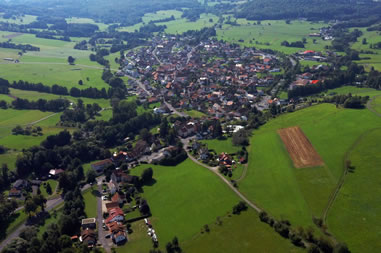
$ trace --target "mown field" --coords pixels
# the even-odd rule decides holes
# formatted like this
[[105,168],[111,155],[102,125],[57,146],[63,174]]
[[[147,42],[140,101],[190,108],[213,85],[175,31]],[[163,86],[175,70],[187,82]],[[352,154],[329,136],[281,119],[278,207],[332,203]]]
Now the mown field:
[[344,183],[331,210],[328,214],[328,228],[341,240],[347,242],[349,249],[353,252],[373,252],[378,251],[381,247],[380,237],[381,231],[381,222],[378,215],[381,211],[381,205],[376,196],[380,196],[381,192],[380,186],[381,182],[381,152],[380,148],[381,136],[381,128],[376,129],[368,132],[359,139],[359,143],[350,152],[348,158],[354,167],[354,172],[347,175]]
[[[254,131],[249,152],[249,167],[246,178],[240,182],[239,188],[247,197],[278,218],[289,219],[294,226],[313,226],[312,216],[320,217],[327,204],[330,195],[335,188],[340,177],[344,171],[343,162],[345,154],[360,135],[378,126],[381,127],[381,119],[368,110],[337,109],[333,104],[322,104],[296,112],[282,115],[263,126],[258,130]],[[277,129],[299,125],[314,147],[323,159],[325,166],[315,168],[295,169],[287,152],[277,133]]]
[[[253,46],[259,48],[268,48],[290,54],[303,50],[310,50],[323,51],[326,45],[330,45],[331,41],[324,41],[319,38],[315,38],[317,43],[313,43],[313,38],[308,37],[308,33],[317,32],[321,27],[328,26],[328,24],[322,23],[313,23],[305,21],[292,21],[291,24],[286,24],[284,20],[275,20],[262,21],[259,25],[252,21],[248,21],[244,19],[238,19],[237,22],[240,26],[235,26],[224,24],[221,29],[217,29],[217,38],[247,46]],[[307,44],[305,44],[305,48],[294,48],[281,46],[282,41],[286,40],[289,42],[300,41],[305,37],[307,40]]]
[[304,252],[304,250],[296,247],[291,244],[289,240],[285,239],[279,235],[267,224],[260,222],[258,215],[251,209],[238,215],[225,216],[220,218],[222,224],[218,225],[216,221],[210,224],[209,223],[210,232],[208,233],[199,234],[190,240],[185,242],[181,245],[184,252],[207,252],[211,253],[226,252],[238,252],[242,253],[257,252]]
[[88,218],[96,218],[97,216],[97,200],[96,195],[97,193],[96,186],[93,187],[84,193],[83,192],[83,196],[85,204],[85,212]]
[[145,167],[152,167],[154,172],[154,179],[157,181],[151,186],[145,186],[144,189],[143,197],[147,199],[153,215],[152,219],[154,228],[157,233],[161,247],[164,247],[167,242],[172,240],[175,235],[182,241],[188,240],[200,232],[201,228],[206,224],[212,223],[219,216],[225,216],[239,200],[233,192],[221,181],[212,173],[206,169],[193,163],[190,159],[174,167],[167,167],[152,165],[143,165],[132,170],[131,174],[140,176]]

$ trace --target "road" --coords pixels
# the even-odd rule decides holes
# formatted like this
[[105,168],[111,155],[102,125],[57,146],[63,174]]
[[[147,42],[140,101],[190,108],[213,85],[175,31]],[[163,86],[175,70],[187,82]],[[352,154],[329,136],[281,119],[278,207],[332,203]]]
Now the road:
[[190,117],[184,113],[181,112],[176,110],[172,105],[164,100],[165,105],[175,114],[176,114],[181,117]]
[[293,67],[297,66],[296,65],[296,61],[291,57],[289,57],[289,59]]
[[157,56],[156,53],[157,49],[157,45],[153,51],[153,55],[155,58],[159,63],[161,66],[163,64]]
[[[8,244],[14,239],[18,237],[21,231],[27,226],[27,222],[25,222],[22,224],[5,239],[0,243],[0,251]],[[50,211],[55,208],[59,205],[64,202],[64,199],[60,198],[62,197],[58,197],[47,201],[45,209],[45,211],[49,212]],[[87,184],[82,188],[82,192],[90,188],[91,186]]]
[[140,88],[144,90],[148,95],[148,96],[152,96],[153,94],[153,93],[147,90],[143,84],[144,83],[139,82],[141,81],[129,75],[126,75],[128,78],[133,80],[138,84]]
[[182,141],[184,145],[184,149],[185,149],[187,153],[189,158],[194,162],[199,165],[208,169],[220,178],[234,193],[251,207],[259,213],[263,211],[262,209],[255,204],[249,200],[222,175],[219,173],[218,168],[219,167],[211,167],[204,164],[199,161],[195,158],[188,152],[187,147],[189,143],[189,139],[182,139]]
[[[103,218],[102,205],[102,201],[101,196],[97,196],[97,213],[98,233],[98,241],[101,243],[104,250],[109,253],[111,252],[111,249],[112,243],[110,239],[106,239],[105,237],[108,232],[103,229]],[[103,179],[99,178],[97,184],[97,186],[99,193],[102,193],[102,180]],[[111,246],[110,244],[111,242]]]

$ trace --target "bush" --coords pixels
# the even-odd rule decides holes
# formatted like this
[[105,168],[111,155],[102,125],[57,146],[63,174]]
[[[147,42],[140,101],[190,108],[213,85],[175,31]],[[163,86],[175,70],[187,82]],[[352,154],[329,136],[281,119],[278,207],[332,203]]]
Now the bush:
[[233,207],[233,214],[237,214],[237,215],[241,213],[243,211],[247,210],[248,208],[246,203],[242,201],[241,200],[238,204]]

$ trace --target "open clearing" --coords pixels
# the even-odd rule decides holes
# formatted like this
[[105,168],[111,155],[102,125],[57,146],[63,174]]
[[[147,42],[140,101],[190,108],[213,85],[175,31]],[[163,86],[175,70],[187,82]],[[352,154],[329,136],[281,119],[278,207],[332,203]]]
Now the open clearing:
[[303,168],[310,167],[323,166],[324,162],[323,161],[310,142],[299,127],[290,127],[285,129],[279,129],[278,132],[296,168]]
[[[239,188],[245,196],[279,219],[287,219],[295,226],[315,226],[312,220],[313,215],[320,218],[344,170],[343,160],[347,151],[362,134],[378,126],[381,127],[381,119],[369,110],[338,109],[333,104],[321,104],[298,111],[282,115],[254,131],[250,141],[251,145],[249,149],[249,163],[246,177],[239,184]],[[298,169],[294,168],[291,160],[277,132],[278,129],[290,127],[297,125],[301,128],[323,160],[324,166],[314,168]]]

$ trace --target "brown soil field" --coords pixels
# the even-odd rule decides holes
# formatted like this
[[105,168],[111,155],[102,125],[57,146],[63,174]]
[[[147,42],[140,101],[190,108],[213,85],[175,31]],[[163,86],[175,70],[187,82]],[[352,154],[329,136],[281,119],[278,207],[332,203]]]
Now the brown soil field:
[[298,168],[315,167],[325,165],[322,159],[303,132],[298,126],[292,127],[283,129],[279,129],[278,132],[292,160],[295,167]]

